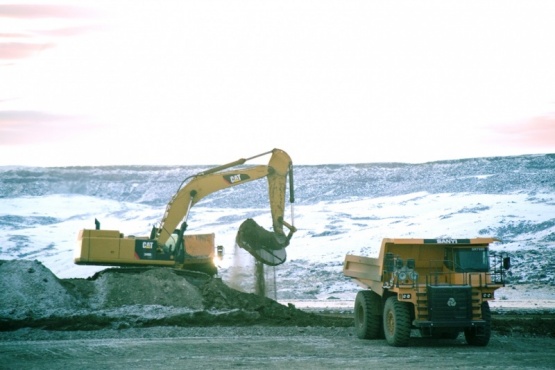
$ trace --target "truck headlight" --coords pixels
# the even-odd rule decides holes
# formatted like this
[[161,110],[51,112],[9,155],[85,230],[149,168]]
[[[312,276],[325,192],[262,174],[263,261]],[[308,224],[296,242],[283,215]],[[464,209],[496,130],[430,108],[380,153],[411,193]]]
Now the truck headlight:
[[416,271],[412,271],[409,275],[411,280],[416,281],[417,281],[419,276],[417,272]]

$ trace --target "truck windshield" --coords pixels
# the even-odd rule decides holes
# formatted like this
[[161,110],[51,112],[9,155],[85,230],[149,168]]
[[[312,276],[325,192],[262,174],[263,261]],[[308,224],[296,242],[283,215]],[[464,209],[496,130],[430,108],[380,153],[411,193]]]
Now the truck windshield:
[[454,248],[453,251],[455,266],[455,272],[489,272],[489,263],[488,250],[481,248]]

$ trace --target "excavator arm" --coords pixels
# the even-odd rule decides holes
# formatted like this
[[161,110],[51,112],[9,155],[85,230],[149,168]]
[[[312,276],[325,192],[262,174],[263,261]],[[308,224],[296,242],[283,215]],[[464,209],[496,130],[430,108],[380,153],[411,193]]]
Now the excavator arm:
[[[286,260],[285,248],[296,230],[294,226],[283,219],[285,208],[285,199],[288,176],[290,184],[290,202],[294,203],[292,169],[292,161],[287,153],[279,149],[272,150],[246,159],[242,159],[201,172],[184,180],[180,187],[167,206],[159,228],[155,229],[154,233],[159,245],[164,245],[181,222],[186,222],[191,208],[203,198],[215,192],[266,177],[268,182],[268,193],[272,217],[273,233],[257,225],[253,219],[247,219],[240,227],[236,239],[237,244],[246,250],[258,260],[269,265],[277,265],[282,263]],[[241,166],[250,160],[272,153],[268,165],[260,165],[230,170],[231,168]],[[284,227],[288,229],[288,235],[285,236]]]

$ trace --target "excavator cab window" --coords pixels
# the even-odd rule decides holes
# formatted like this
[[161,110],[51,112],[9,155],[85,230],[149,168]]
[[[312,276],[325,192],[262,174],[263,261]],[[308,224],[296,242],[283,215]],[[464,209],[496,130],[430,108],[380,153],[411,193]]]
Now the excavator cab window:
[[445,248],[445,264],[447,268],[456,272],[488,272],[490,267],[489,262],[489,256],[488,249],[482,248]]
[[168,253],[172,255],[174,255],[176,251],[176,246],[177,242],[179,239],[179,229],[176,229],[170,236],[164,245],[164,250]]

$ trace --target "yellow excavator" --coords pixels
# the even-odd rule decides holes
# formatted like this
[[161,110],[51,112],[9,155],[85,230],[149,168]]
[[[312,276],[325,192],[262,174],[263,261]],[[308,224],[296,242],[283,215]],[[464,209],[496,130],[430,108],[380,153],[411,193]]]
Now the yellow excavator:
[[[240,225],[236,238],[236,243],[251,254],[259,262],[274,267],[286,261],[286,247],[297,228],[284,220],[286,190],[289,183],[289,202],[294,204],[293,169],[291,159],[287,153],[279,149],[273,150],[209,169],[186,178],[168,204],[158,227],[154,225],[149,237],[126,236],[118,230],[101,230],[99,221],[95,219],[95,229],[81,229],[78,235],[78,241],[73,263],[80,265],[131,266],[166,266],[180,269],[203,272],[212,275],[218,273],[214,260],[216,253],[221,256],[223,248],[218,246],[216,251],[214,234],[185,234],[187,227],[187,219],[191,208],[203,198],[215,192],[267,177],[273,230],[269,231],[260,226],[250,217]],[[243,166],[247,161],[271,154],[268,165]],[[288,230],[287,235],[284,228]]]

